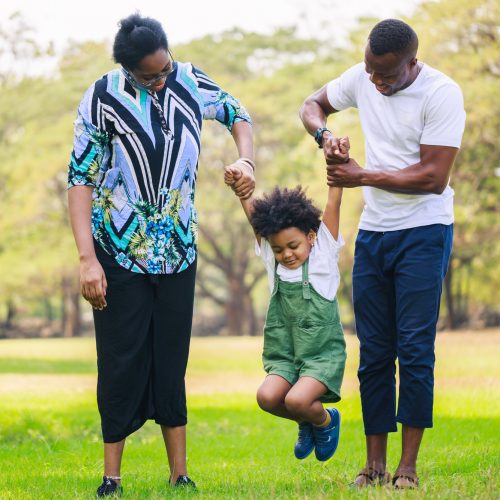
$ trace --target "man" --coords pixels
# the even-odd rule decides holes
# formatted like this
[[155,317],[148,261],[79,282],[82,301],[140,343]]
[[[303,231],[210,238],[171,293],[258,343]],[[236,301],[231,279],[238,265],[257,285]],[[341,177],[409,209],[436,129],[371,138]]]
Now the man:
[[[365,61],[351,68],[306,99],[300,113],[305,127],[325,152],[329,185],[348,187],[363,186],[365,204],[356,241],[353,275],[353,298],[357,333],[360,343],[359,379],[368,459],[353,483],[359,487],[387,483],[391,479],[386,469],[387,432],[396,432],[396,422],[402,423],[402,454],[392,482],[396,488],[418,487],[416,461],[424,429],[432,427],[434,345],[442,285],[450,257],[453,233],[453,191],[448,184],[451,170],[459,148],[465,122],[462,94],[457,84],[440,72],[416,60],[418,38],[412,28],[402,21],[389,19],[377,24],[370,33],[365,52]],[[347,154],[340,154],[337,136],[326,128],[327,116],[350,107],[358,108],[366,145],[366,165],[364,169]],[[398,407],[396,412],[395,362],[398,357],[400,378]]]

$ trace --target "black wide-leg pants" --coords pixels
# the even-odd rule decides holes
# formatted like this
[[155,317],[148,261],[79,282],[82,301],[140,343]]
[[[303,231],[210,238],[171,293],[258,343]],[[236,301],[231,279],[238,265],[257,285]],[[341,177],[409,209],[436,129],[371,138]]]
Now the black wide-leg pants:
[[188,360],[192,321],[196,268],[196,261],[185,270],[177,274],[161,275],[141,274],[126,270],[96,244],[97,257],[103,267],[108,284],[106,296],[107,306],[102,311],[94,310],[98,369],[97,398],[101,421],[103,440],[107,444],[120,441],[138,429],[149,419],[154,419],[156,423],[170,427],[181,426],[187,424],[187,415],[184,377]]

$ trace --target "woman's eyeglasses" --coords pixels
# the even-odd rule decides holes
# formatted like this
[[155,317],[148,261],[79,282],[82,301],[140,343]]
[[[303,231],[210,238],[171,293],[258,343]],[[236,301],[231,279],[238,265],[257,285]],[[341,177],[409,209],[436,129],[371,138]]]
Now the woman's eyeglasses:
[[133,74],[132,70],[123,67],[123,69],[128,78],[134,83],[138,85],[149,89],[154,86],[158,82],[166,78],[174,71],[174,59],[169,49],[168,52],[170,59],[170,65],[168,69],[162,72],[155,76],[146,78],[144,77],[138,78]]

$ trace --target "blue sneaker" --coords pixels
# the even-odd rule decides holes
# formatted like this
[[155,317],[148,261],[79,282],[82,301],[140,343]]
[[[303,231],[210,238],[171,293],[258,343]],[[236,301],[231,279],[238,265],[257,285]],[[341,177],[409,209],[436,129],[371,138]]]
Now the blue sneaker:
[[331,415],[331,423],[326,427],[313,426],[313,433],[315,445],[315,452],[316,458],[320,461],[325,461],[331,458],[335,452],[338,446],[340,430],[340,414],[338,410],[334,408],[328,408],[326,411]]
[[295,444],[294,449],[294,454],[297,459],[304,459],[312,452],[314,448],[314,444],[313,425],[307,422],[300,422],[299,425],[299,429],[298,438]]

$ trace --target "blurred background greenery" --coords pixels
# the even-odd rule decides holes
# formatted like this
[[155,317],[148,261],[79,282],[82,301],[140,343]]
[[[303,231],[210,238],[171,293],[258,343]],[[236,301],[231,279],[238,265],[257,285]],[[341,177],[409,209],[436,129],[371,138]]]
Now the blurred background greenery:
[[[72,125],[82,93],[93,81],[112,68],[110,43],[70,43],[52,73],[34,76],[4,69],[0,76],[0,337],[51,336],[74,337],[92,332],[91,309],[79,296],[77,255],[66,212],[66,168],[72,145]],[[498,29],[500,5],[496,0],[445,0],[420,3],[408,20],[420,37],[419,59],[451,76],[463,89],[468,120],[461,150],[452,175],[456,217],[454,251],[444,288],[441,327],[450,329],[500,325],[500,252],[498,212],[500,186],[498,81],[500,74]],[[362,18],[350,33],[349,44],[338,46],[324,39],[299,37],[297,26],[282,27],[267,35],[235,28],[216,35],[208,35],[171,48],[176,59],[194,63],[243,103],[252,115],[255,131],[258,194],[276,184],[290,186],[301,183],[322,208],[327,196],[322,156],[299,122],[298,110],[305,97],[350,66],[362,60],[364,44],[371,26],[380,19]],[[217,124],[205,122],[196,201],[200,218],[200,254],[194,335],[259,335],[268,298],[267,284],[261,262],[254,255],[253,237],[236,198],[223,184],[222,167],[235,159],[236,152],[230,136]],[[340,260],[342,279],[339,295],[345,325],[352,330],[351,279],[353,248],[362,201],[360,189],[346,190],[342,207],[341,231],[347,244]],[[21,15],[14,15],[0,26],[0,55],[10,55],[19,67],[28,68],[51,53],[51,46],[41,46]],[[351,137],[352,156],[362,162],[365,148],[355,109],[337,115],[330,123],[334,132]]]

